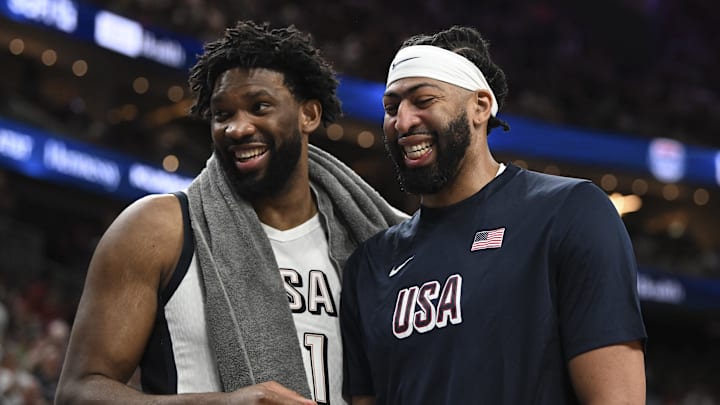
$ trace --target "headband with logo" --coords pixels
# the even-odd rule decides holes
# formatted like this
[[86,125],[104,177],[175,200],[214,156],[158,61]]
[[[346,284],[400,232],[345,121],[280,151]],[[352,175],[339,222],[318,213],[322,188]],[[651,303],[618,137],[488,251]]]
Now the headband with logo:
[[397,80],[410,77],[424,77],[439,80],[472,91],[484,89],[489,92],[492,100],[491,111],[492,116],[497,116],[498,106],[494,94],[482,72],[476,65],[464,57],[454,52],[439,47],[427,45],[413,45],[399,50],[392,62],[389,69],[386,86]]

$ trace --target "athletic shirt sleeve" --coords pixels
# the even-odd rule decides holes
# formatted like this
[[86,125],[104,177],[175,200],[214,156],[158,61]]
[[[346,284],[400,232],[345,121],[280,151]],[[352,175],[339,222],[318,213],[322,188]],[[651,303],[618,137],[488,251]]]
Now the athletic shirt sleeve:
[[584,182],[575,185],[557,212],[558,218],[552,236],[556,244],[555,258],[557,262],[558,314],[560,321],[560,331],[566,361],[584,352],[605,346],[636,340],[644,340],[646,336],[637,293],[637,266],[629,236],[622,220],[604,192],[592,183]]
[[349,397],[353,396],[374,395],[370,365],[365,350],[362,322],[358,310],[357,289],[357,275],[363,266],[367,265],[365,255],[365,245],[363,244],[350,257],[346,262],[341,293],[340,320],[343,344],[343,366],[344,370],[343,394]]

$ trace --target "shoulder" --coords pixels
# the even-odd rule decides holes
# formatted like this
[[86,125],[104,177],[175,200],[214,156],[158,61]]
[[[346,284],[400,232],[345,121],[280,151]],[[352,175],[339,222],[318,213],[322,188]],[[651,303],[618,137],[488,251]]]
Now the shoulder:
[[520,169],[517,174],[518,178],[521,179],[529,194],[538,196],[539,197],[558,196],[562,197],[572,193],[577,188],[583,188],[588,186],[592,187],[593,183],[586,179],[576,178],[547,174],[528,170]]
[[353,254],[348,261],[357,266],[360,262],[365,262],[368,264],[383,260],[391,256],[403,247],[407,242],[412,240],[412,236],[416,231],[419,214],[417,211],[414,215],[407,217],[403,221],[377,233],[365,241],[358,245]]
[[407,239],[415,232],[419,218],[419,211],[410,216],[405,215],[400,222],[385,229],[379,232],[367,241],[367,245],[373,249],[387,248],[391,250],[396,247],[402,240]]
[[182,227],[182,215],[179,201],[177,197],[171,194],[163,194],[159,195],[149,195],[141,198],[133,202],[120,213],[110,226],[109,231],[119,231],[126,237],[145,237],[151,234],[160,237],[167,233]]
[[161,277],[165,278],[175,265],[182,249],[183,239],[183,223],[181,207],[178,198],[171,194],[147,195],[137,200],[124,209],[113,222],[103,236],[97,248],[96,255],[101,255],[112,261],[119,260],[126,262],[136,262],[142,265],[137,268],[155,267],[162,273]]
[[607,194],[591,181],[586,179],[546,174],[518,168],[515,172],[514,177],[506,188],[513,198],[523,199],[527,204],[543,206],[553,206],[559,209],[566,209],[574,207],[585,202],[604,205],[610,204]]

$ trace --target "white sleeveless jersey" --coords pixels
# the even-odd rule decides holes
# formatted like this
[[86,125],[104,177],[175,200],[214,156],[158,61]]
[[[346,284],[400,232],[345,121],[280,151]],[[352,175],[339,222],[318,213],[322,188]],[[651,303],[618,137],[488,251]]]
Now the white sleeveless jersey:
[[169,394],[211,392],[218,392],[222,390],[214,354],[210,348],[207,332],[204,306],[205,300],[201,280],[200,270],[194,256],[194,240],[189,220],[187,196],[182,192],[175,193],[181,204],[184,228],[184,238],[181,256],[168,284],[158,295],[158,308],[154,327],[140,363],[142,388],[144,392],[156,394]]
[[263,225],[278,263],[292,311],[309,385],[315,401],[320,404],[346,404],[341,395],[342,379],[342,351],[339,318],[340,281],[337,272],[330,261],[327,240],[317,214],[312,219],[290,230],[282,231]]
[[[309,385],[316,401],[320,403],[345,404],[341,397],[342,365],[338,314],[340,284],[337,274],[328,258],[327,241],[317,216],[298,227],[284,232],[267,227],[285,285],[297,330]],[[158,394],[172,394],[206,392],[217,392],[222,390],[215,357],[209,345],[204,308],[205,299],[201,281],[200,269],[195,259],[193,238],[187,214],[187,200],[184,194],[176,193],[181,203],[186,232],[181,257],[168,285],[159,294],[155,326],[140,364],[142,391]]]
[[208,392],[214,392],[221,391],[221,385],[214,355],[208,342],[204,306],[204,293],[200,280],[199,268],[194,255],[189,270],[180,285],[164,308],[165,315],[171,339],[177,373],[177,393]]

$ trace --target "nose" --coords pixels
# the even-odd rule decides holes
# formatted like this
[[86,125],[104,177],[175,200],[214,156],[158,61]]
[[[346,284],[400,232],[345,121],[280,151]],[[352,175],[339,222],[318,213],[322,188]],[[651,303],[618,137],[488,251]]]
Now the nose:
[[397,112],[395,118],[394,128],[400,135],[408,133],[415,127],[420,124],[420,120],[417,114],[415,109],[412,104],[404,100],[404,101],[399,104]]
[[255,133],[256,129],[253,123],[249,122],[248,120],[241,117],[237,117],[239,118],[229,121],[225,127],[224,131],[224,135],[229,137],[236,138],[241,138]]

